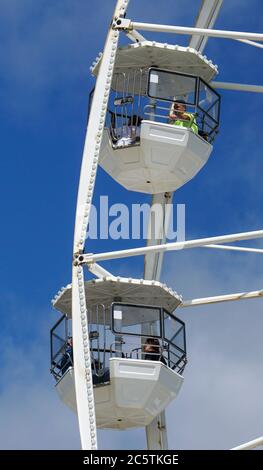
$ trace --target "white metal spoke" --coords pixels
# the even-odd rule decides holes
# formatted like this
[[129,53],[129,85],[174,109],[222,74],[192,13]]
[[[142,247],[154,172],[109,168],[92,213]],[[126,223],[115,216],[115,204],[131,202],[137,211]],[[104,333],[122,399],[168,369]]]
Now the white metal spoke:
[[212,81],[211,84],[214,88],[219,89],[231,90],[236,91],[252,92],[259,93],[263,93],[263,86],[257,85],[243,84],[235,83]]
[[243,444],[229,450],[246,450],[253,449],[260,446],[263,446],[263,436],[262,436],[258,438]]
[[127,29],[134,29],[138,30],[158,32],[171,33],[183,35],[194,35],[208,37],[212,37],[228,39],[245,39],[257,41],[263,41],[263,34],[259,33],[245,32],[211,29],[201,28],[187,27],[167,25],[147,23],[135,22],[125,20]]
[[245,44],[253,46],[259,48],[263,48],[263,44],[258,43],[254,41],[243,39],[238,39],[236,40]]
[[[223,0],[203,0],[197,19],[195,25],[196,28],[200,28],[211,29],[214,25],[223,3]],[[195,49],[202,53],[206,45],[208,38],[201,35],[199,36],[195,35],[190,39],[189,46],[190,47]]]
[[204,248],[209,248],[222,250],[231,251],[246,252],[263,254],[263,249],[251,248],[247,247],[233,246],[224,245],[220,245],[208,244],[210,245],[205,245]]
[[263,290],[260,290],[256,291],[246,292],[231,294],[223,295],[211,297],[201,298],[189,300],[184,301],[180,306],[180,308],[197,306],[218,303],[232,301],[241,300],[245,300],[257,298],[263,296]]
[[110,252],[97,254],[87,254],[82,257],[84,263],[88,263],[87,264],[109,259],[115,259],[143,255],[147,253],[154,252],[170,251],[175,250],[180,250],[201,247],[210,244],[222,244],[228,242],[234,242],[240,240],[247,240],[252,239],[263,238],[263,229],[258,231],[254,231],[220,236],[216,237],[212,237],[181,242],[177,242],[154,246],[149,246],[131,249]]

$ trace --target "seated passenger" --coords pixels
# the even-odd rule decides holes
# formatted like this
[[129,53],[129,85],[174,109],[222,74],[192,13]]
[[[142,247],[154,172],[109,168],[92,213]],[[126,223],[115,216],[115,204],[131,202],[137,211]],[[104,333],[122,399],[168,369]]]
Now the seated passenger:
[[194,113],[190,113],[186,112],[186,106],[185,102],[174,102],[171,108],[169,116],[169,124],[171,124],[182,127],[191,128],[195,134],[198,134],[198,127],[196,121],[196,117]]
[[103,368],[102,365],[102,363],[96,359],[93,359],[92,362],[91,366],[92,372],[92,376],[93,384],[96,385],[109,382],[110,381],[110,377],[109,368],[107,367]]
[[166,362],[160,351],[160,346],[158,338],[149,338],[151,337],[147,338],[145,343],[144,345],[143,352],[147,353],[143,355],[145,360],[160,361],[164,364],[166,365]]
[[66,346],[65,348],[65,352],[62,358],[60,366],[62,374],[63,376],[65,373],[69,368],[69,367],[73,366],[73,346],[72,337],[69,337],[67,340]]

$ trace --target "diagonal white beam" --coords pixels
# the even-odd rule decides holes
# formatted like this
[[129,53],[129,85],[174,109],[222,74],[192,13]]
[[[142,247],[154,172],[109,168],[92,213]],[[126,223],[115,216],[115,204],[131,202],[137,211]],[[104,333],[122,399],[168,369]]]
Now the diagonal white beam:
[[133,42],[138,42],[147,40],[146,39],[146,38],[135,30],[134,30],[130,32],[129,32],[126,34],[129,39]]
[[248,450],[253,449],[260,446],[263,446],[263,436],[262,436],[258,438],[243,444],[229,450]]
[[[259,33],[245,32],[222,30],[211,29],[201,28],[187,27],[167,25],[147,23],[133,22],[126,19],[125,28],[132,29],[148,31],[170,33],[185,35],[194,35],[198,36],[202,35],[206,37],[214,37],[228,39],[244,39],[256,41],[263,41],[263,34]],[[116,30],[118,27],[116,24]],[[120,30],[122,27],[120,24]]]
[[187,249],[191,248],[202,247],[209,244],[221,244],[229,242],[234,242],[240,240],[247,240],[252,239],[263,238],[263,229],[258,231],[244,232],[240,233],[200,239],[196,239],[187,241],[169,243],[161,245],[153,246],[149,246],[137,248],[103,253],[95,254],[85,254],[78,258],[81,263],[87,264],[109,259],[115,259],[136,256],[143,255],[149,252],[157,252],[177,250]]
[[237,41],[253,46],[259,48],[263,48],[263,45],[254,41],[243,39],[237,39]]
[[259,93],[263,93],[263,86],[258,85],[242,84],[238,83],[222,82],[216,81],[212,81],[211,84],[214,88],[219,89],[231,90],[235,91],[254,92]]
[[115,276],[104,268],[98,264],[96,263],[89,265],[89,271],[99,278],[103,278],[108,277],[115,278]]
[[200,298],[189,300],[184,301],[180,306],[180,308],[189,307],[219,303],[233,301],[241,300],[245,300],[257,298],[263,296],[263,290],[259,290],[257,291],[245,292],[239,293],[229,294],[217,296]]
[[[214,25],[219,13],[223,3],[223,0],[202,0],[202,4],[195,23],[195,28],[200,28],[211,29]],[[195,49],[202,53],[206,45],[208,38],[202,35],[195,35],[190,39],[189,46],[190,47]]]
[[222,245],[210,244],[209,245],[205,245],[204,248],[209,248],[222,250],[243,252],[258,253],[263,254],[263,249],[261,249],[246,247]]

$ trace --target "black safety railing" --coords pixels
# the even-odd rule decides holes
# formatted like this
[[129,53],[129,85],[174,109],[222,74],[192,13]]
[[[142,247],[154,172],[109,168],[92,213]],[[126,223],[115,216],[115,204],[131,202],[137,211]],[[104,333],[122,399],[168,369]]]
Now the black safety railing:
[[50,342],[51,364],[50,370],[55,379],[58,380],[66,373],[69,368],[73,366],[73,356],[72,339],[69,333],[69,321],[64,314],[56,323],[53,327],[50,332]]
[[[112,303],[112,331],[122,339],[122,345],[121,352],[127,357],[140,359],[159,360],[178,373],[182,373],[187,362],[186,349],[186,341],[185,326],[184,322],[162,307],[126,304],[122,303]],[[131,312],[131,308],[134,317],[137,312],[138,317],[144,317],[150,320],[144,323],[133,325],[128,325]],[[121,313],[122,320],[116,320],[115,315],[116,310]]]
[[[181,374],[187,362],[186,353],[185,323],[161,307],[153,307],[145,305],[135,305],[119,303],[113,303],[110,309],[101,304],[88,308],[89,333],[91,364],[93,384],[97,386],[110,382],[110,358],[116,357],[121,358],[160,361],[171,369]],[[51,355],[51,372],[56,381],[60,380],[73,364],[73,356],[72,339],[70,334],[71,328],[71,321],[64,314],[50,331]],[[134,317],[138,317],[138,323],[134,324]],[[144,316],[147,322],[143,322]]]

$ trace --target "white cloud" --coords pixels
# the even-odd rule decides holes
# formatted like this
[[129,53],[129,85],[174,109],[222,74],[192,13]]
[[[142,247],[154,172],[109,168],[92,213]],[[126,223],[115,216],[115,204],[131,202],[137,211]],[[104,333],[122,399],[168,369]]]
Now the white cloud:
[[[263,413],[260,404],[263,387],[262,368],[263,353],[261,333],[262,329],[262,299],[259,299],[177,310],[177,314],[186,321],[189,362],[185,371],[185,382],[178,398],[170,407],[168,415],[169,442],[171,448],[192,449],[227,449],[261,435],[262,431]],[[239,255],[216,253],[212,251],[191,251],[174,255],[172,260],[167,260],[164,270],[168,272],[166,278],[170,280],[170,284],[187,298],[191,298],[250,290],[261,289],[263,284],[263,277],[260,271],[259,258],[252,255]]]

